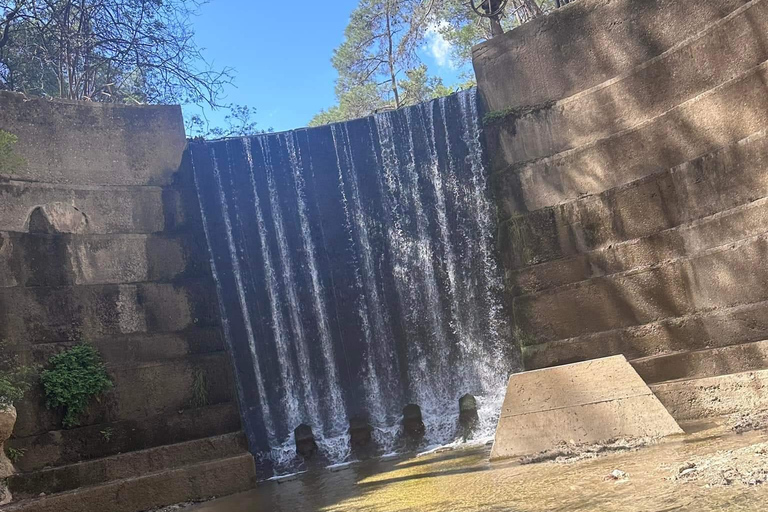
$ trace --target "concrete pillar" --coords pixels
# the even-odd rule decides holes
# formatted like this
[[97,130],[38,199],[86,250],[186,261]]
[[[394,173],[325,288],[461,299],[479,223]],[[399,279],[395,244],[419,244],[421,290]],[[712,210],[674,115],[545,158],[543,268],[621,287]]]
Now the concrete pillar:
[[403,410],[403,418],[402,423],[405,436],[413,440],[420,440],[425,435],[425,427],[422,418],[421,408],[415,404],[407,404]]
[[471,436],[479,421],[479,416],[477,410],[477,403],[475,397],[470,394],[464,394],[459,400],[459,418],[458,423],[457,436],[465,439]]
[[301,424],[294,430],[294,434],[297,454],[306,459],[310,459],[317,453],[318,449],[311,426],[305,424]]

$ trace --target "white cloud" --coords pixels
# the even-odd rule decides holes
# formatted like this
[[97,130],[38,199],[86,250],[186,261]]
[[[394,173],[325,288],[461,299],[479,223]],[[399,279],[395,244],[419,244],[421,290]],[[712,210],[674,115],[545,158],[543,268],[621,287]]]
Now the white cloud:
[[440,30],[446,22],[444,21],[439,25],[434,25],[429,27],[426,32],[426,38],[427,42],[425,48],[434,59],[439,67],[447,67],[451,69],[456,69],[457,65],[452,58],[453,45],[444,37]]

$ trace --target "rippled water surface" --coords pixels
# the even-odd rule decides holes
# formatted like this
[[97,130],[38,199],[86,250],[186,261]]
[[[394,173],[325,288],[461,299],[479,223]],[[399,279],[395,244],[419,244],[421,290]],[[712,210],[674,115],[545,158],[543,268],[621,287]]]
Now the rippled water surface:
[[[516,462],[488,463],[489,447],[444,452],[405,459],[360,463],[336,472],[323,469],[301,475],[292,481],[264,483],[254,491],[194,507],[188,512],[211,512],[388,511],[440,512],[477,511],[669,511],[764,510],[768,503],[768,485],[749,487],[741,484],[708,488],[701,482],[681,482],[670,479],[681,465],[690,459],[767,441],[768,433],[723,434],[721,429],[709,429],[632,452],[619,453],[571,464],[542,463],[522,466]],[[615,468],[629,473],[627,481],[605,480]]]

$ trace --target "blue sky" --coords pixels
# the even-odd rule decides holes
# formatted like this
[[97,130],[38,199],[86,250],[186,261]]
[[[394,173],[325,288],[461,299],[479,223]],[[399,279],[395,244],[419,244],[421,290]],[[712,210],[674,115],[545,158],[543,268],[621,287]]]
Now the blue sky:
[[[316,112],[335,104],[334,83],[336,73],[330,62],[333,49],[343,41],[343,33],[350,15],[359,0],[296,0],[291,2],[284,0],[213,0],[202,7],[200,16],[194,20],[198,44],[205,49],[206,58],[218,67],[230,67],[236,70],[235,87],[228,88],[224,102],[249,105],[258,108],[259,127],[265,129],[271,127],[279,131],[305,126]],[[432,38],[421,51],[423,59],[433,73],[443,76],[447,86],[458,81],[458,72],[447,57],[450,48],[438,39]],[[205,111],[212,124],[220,123],[225,113]],[[288,16],[284,12],[288,4],[294,4]],[[196,106],[184,109],[189,113],[195,112]]]

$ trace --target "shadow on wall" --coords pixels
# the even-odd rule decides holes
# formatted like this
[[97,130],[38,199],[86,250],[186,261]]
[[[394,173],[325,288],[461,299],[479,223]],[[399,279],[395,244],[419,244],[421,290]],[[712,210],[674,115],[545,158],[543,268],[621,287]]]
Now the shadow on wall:
[[[584,0],[474,50],[481,92],[490,108],[513,107],[486,127],[495,191],[500,209],[499,243],[518,332],[522,332],[527,367],[539,367],[622,353],[634,358],[741,343],[745,338],[721,339],[722,325],[698,317],[768,300],[768,285],[759,273],[765,254],[763,244],[765,210],[757,200],[768,196],[768,179],[763,171],[767,152],[764,131],[768,123],[768,1],[717,1],[694,8],[660,0],[628,3]],[[750,333],[749,342],[768,337],[768,325],[755,314],[760,334]],[[738,369],[723,352],[716,371]],[[583,17],[577,10],[595,10]],[[548,108],[525,107],[529,105],[547,104]]]

